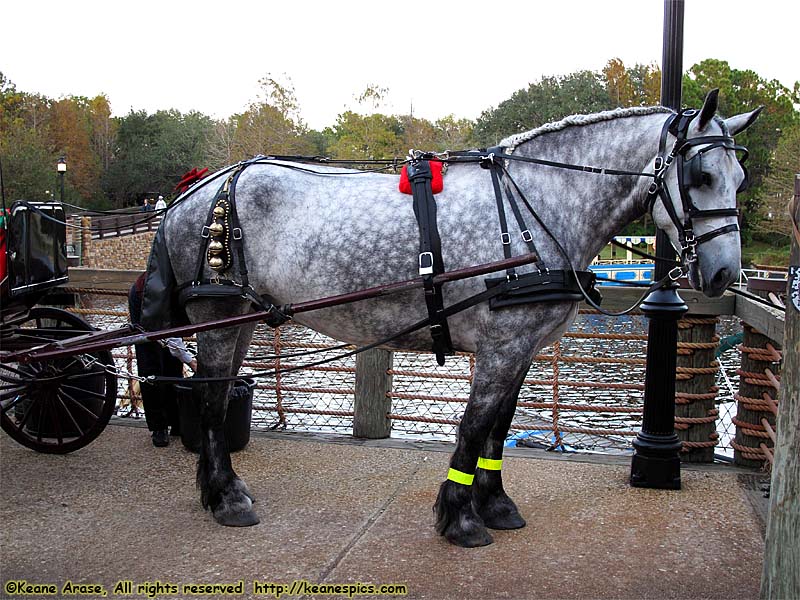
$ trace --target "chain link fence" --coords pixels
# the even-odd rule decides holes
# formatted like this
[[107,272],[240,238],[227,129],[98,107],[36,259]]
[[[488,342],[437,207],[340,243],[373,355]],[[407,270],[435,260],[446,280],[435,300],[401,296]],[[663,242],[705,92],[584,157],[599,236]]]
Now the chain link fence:
[[[553,345],[543,348],[533,361],[519,395],[518,406],[506,444],[553,449],[611,453],[628,452],[641,423],[645,367],[647,320],[641,315],[611,318],[583,310],[564,337]],[[355,387],[355,358],[351,356],[320,365],[258,378],[254,399],[253,428],[293,431],[351,433],[353,425],[353,399]],[[453,441],[469,395],[474,359],[466,353],[447,358],[446,366],[438,366],[432,354],[397,352],[393,356],[391,400],[392,436],[404,438]],[[298,366],[343,353],[341,343],[297,325],[287,324],[275,330],[259,324],[241,374]],[[722,354],[717,374],[717,453],[732,456],[736,407],[733,396],[738,386],[739,353],[734,350]],[[73,310],[99,329],[117,328],[129,320],[124,294],[81,294],[81,305]],[[143,417],[136,380],[124,375],[137,373],[133,348],[121,348],[113,352],[120,373],[118,415],[127,418]],[[716,331],[725,340],[741,328],[737,319],[723,318]],[[192,338],[186,344],[194,351]]]

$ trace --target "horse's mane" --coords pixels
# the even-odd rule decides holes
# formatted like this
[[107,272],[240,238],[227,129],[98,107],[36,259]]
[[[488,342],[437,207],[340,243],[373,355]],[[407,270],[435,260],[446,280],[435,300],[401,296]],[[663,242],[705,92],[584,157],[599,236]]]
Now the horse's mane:
[[504,147],[508,153],[513,152],[516,147],[541,135],[565,129],[572,126],[582,126],[625,117],[673,112],[664,106],[649,106],[647,107],[639,107],[621,108],[595,113],[570,115],[559,121],[547,123],[537,128],[531,130],[506,137],[498,145]]

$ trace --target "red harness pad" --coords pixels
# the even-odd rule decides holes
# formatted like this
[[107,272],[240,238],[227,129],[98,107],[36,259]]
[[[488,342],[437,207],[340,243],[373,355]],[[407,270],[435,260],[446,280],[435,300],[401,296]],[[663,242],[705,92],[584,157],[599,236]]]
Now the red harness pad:
[[[433,194],[437,194],[443,190],[442,162],[433,160],[430,161],[430,167],[432,175],[431,185]],[[402,169],[399,185],[399,191],[403,193],[411,195],[412,191],[411,185],[407,173],[407,167],[405,164]]]

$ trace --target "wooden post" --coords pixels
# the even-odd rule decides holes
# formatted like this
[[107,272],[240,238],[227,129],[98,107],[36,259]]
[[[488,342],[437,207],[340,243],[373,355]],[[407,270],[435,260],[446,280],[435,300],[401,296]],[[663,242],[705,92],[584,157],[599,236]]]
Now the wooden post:
[[[761,467],[768,458],[761,448],[762,444],[771,450],[774,444],[764,424],[765,418],[770,428],[775,429],[776,414],[768,398],[773,401],[777,399],[776,377],[769,377],[767,371],[778,377],[780,373],[780,342],[770,338],[747,322],[742,321],[743,339],[741,357],[739,392],[737,396],[737,414],[733,421],[736,428],[736,435],[732,445],[734,449],[734,460],[736,464],[749,467]],[[750,293],[766,299],[771,286],[768,280],[752,278],[748,281],[747,289]]]
[[773,444],[761,420],[766,418],[771,428],[775,428],[775,416],[769,404],[764,398],[765,393],[774,400],[778,391],[767,374],[767,370],[777,376],[780,372],[779,355],[768,350],[769,343],[776,351],[780,349],[778,343],[771,340],[754,328],[743,322],[744,333],[742,346],[739,391],[737,398],[737,414],[733,421],[736,427],[735,441],[731,444],[734,448],[734,460],[737,465],[749,467],[762,467],[767,458],[760,448],[763,443],[770,449]]
[[716,423],[718,411],[715,406],[716,389],[715,384],[715,352],[718,345],[718,339],[715,335],[717,318],[700,315],[693,316],[678,321],[678,355],[677,359],[675,431],[682,443],[681,460],[685,462],[713,462],[715,446],[717,442]]
[[778,429],[771,483],[770,505],[761,583],[761,599],[800,598],[800,544],[796,541],[800,527],[800,230],[800,174],[795,177],[795,196],[790,209],[790,217],[794,224],[786,307],[784,342],[784,365],[778,419]]
[[392,369],[393,357],[392,352],[379,349],[373,349],[358,354],[356,358],[355,390],[353,428],[353,435],[357,437],[375,439],[390,437],[391,429],[391,422],[388,417],[391,407],[391,400],[386,394],[392,390],[392,375],[387,372]]

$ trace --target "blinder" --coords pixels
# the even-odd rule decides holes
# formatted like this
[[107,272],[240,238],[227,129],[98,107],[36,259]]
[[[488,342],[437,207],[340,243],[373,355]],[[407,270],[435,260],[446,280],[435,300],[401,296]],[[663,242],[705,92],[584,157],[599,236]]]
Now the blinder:
[[[732,138],[727,138],[731,143],[724,141],[713,143],[704,148],[700,149],[696,154],[689,159],[684,158],[683,169],[682,175],[688,187],[701,187],[705,185],[710,185],[711,181],[710,174],[703,169],[703,154],[713,149],[719,148],[731,149],[744,154],[737,158],[740,167],[744,173],[744,178],[736,190],[737,194],[746,191],[749,186],[749,173],[744,163],[750,154],[744,146],[737,145],[732,143]],[[683,146],[688,150],[693,144],[688,143]],[[698,139],[703,140],[706,138],[699,138]]]

